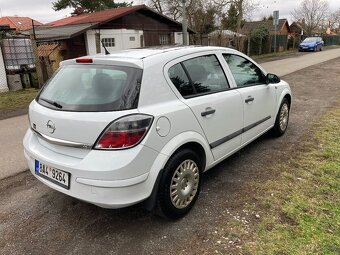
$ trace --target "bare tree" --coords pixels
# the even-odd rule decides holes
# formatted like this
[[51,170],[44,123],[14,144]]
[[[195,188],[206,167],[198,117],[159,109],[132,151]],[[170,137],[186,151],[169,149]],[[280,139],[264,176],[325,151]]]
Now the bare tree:
[[304,31],[305,29],[305,34],[309,36],[313,35],[316,31],[323,23],[328,16],[329,14],[329,5],[327,1],[325,0],[303,0],[298,8],[294,10],[291,14],[294,19],[297,20],[301,21]]
[[329,19],[329,27],[333,29],[335,29],[340,28],[340,7],[339,9],[331,13]]
[[162,14],[163,14],[163,2],[165,1],[159,0],[150,0],[149,2],[149,6],[154,9],[158,12]]

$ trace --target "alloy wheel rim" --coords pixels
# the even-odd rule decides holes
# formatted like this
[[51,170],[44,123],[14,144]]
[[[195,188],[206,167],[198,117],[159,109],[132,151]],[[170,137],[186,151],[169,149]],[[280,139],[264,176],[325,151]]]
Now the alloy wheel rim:
[[172,177],[170,185],[170,196],[172,204],[178,209],[182,209],[188,206],[193,200],[196,194],[198,189],[199,179],[199,170],[197,164],[192,160],[185,160],[178,166]]
[[287,129],[288,121],[289,109],[287,104],[283,104],[280,112],[280,117],[279,122],[281,131],[285,131],[286,127]]

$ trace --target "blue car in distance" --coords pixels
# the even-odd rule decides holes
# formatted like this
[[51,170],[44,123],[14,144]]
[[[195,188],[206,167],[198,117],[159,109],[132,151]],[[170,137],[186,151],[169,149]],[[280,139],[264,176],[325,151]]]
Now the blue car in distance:
[[306,37],[299,45],[299,52],[304,51],[314,51],[314,52],[318,51],[322,51],[322,47],[324,46],[324,42],[321,37]]

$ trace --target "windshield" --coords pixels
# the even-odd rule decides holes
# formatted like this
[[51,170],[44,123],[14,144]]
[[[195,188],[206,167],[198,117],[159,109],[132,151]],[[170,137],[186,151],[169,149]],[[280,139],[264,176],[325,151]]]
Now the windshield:
[[50,108],[67,111],[116,111],[137,108],[142,73],[141,69],[119,66],[80,65],[68,65],[59,69],[53,77],[49,80],[40,93],[37,98],[38,103]]
[[317,40],[317,38],[315,37],[310,37],[306,38],[303,42],[316,42]]

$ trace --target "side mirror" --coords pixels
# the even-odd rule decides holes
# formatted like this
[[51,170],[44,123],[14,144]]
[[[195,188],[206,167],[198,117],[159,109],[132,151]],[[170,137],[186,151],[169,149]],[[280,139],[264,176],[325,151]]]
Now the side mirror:
[[274,74],[268,73],[266,76],[266,83],[269,84],[275,84],[280,82],[281,81],[279,77],[278,76]]

